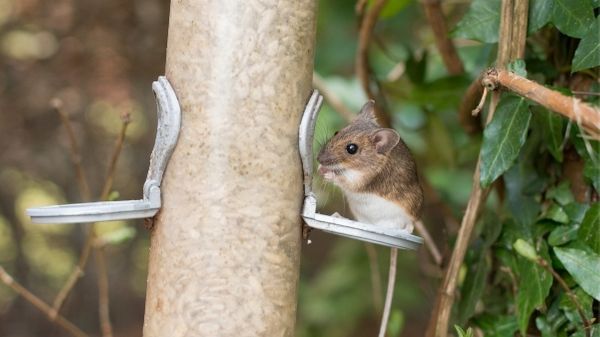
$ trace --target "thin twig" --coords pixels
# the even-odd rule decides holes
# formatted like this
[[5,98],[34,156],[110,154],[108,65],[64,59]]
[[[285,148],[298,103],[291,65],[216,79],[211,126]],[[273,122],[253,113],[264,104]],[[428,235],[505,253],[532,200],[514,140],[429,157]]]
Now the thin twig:
[[112,156],[111,157],[108,171],[102,191],[101,196],[101,200],[105,200],[108,196],[111,190],[117,163],[118,159],[120,156],[124,142],[127,128],[130,122],[130,118],[129,114],[124,114],[122,117],[122,123],[120,132],[118,137],[116,141]]
[[[369,61],[369,57],[368,53],[374,28],[380,13],[388,0],[374,0],[374,1],[368,12],[362,16],[358,39],[358,44],[356,56],[355,69],[356,74],[362,86],[364,91],[369,99],[376,99],[375,94],[371,87],[372,82]],[[390,116],[387,114],[382,112],[381,108],[377,108],[376,111],[378,119],[383,126],[388,127],[391,125]]]
[[454,75],[458,75],[464,72],[463,64],[459,57],[455,47],[449,36],[448,30],[446,26],[446,20],[442,10],[441,5],[439,0],[422,0],[422,2],[428,22],[432,29],[438,50],[447,69],[449,74]]
[[[95,223],[88,227],[85,241],[77,264],[67,279],[67,280],[57,295],[53,303],[52,311],[52,315],[57,315],[60,311],[65,299],[74,287],[79,278],[82,276],[88,261],[90,253],[93,247],[93,244],[96,238],[94,229]],[[114,147],[112,154],[107,177],[103,185],[102,192],[100,196],[100,200],[106,200],[112,187],[113,177],[115,172],[117,160],[120,155],[123,145],[125,133],[130,120],[129,115],[127,114],[122,117],[123,124],[121,130]],[[108,317],[108,315],[104,316],[100,311],[101,325],[106,325],[110,326],[110,322],[107,323],[102,321],[103,317]],[[100,278],[104,277],[100,271],[98,274],[100,284]]]
[[367,253],[369,259],[369,263],[371,278],[373,297],[373,301],[377,312],[380,312],[382,309],[382,301],[383,303],[382,294],[382,285],[381,272],[379,266],[378,259],[378,255],[376,250],[372,243],[365,243],[365,249]]
[[113,337],[112,326],[110,320],[109,291],[108,272],[106,264],[106,258],[104,252],[104,248],[96,246],[96,261],[98,272],[98,281],[99,303],[99,313],[102,335],[104,337]]
[[356,115],[349,109],[335,93],[328,88],[323,79],[317,72],[313,72],[313,85],[323,96],[325,100],[335,111],[339,113],[341,117],[348,122],[352,121]]
[[414,222],[416,231],[422,236],[426,247],[428,250],[434,262],[437,266],[441,266],[443,257],[440,251],[432,237],[427,229],[421,221]]
[[517,94],[533,101],[574,121],[579,122],[595,139],[600,139],[600,109],[587,104],[577,98],[566,96],[558,92],[545,87],[533,81],[527,79],[507,70],[499,69],[489,69],[483,79],[503,87]]
[[485,100],[479,98],[483,95],[483,88],[481,84],[481,78],[477,77],[469,86],[464,94],[458,109],[458,116],[459,122],[463,129],[469,134],[474,134],[482,132],[481,120],[478,113],[476,115],[474,111],[480,108],[478,103],[485,102]]
[[84,201],[89,201],[91,197],[91,194],[88,182],[83,168],[81,162],[81,153],[71,124],[68,116],[63,107],[63,102],[58,98],[53,98],[50,103],[52,107],[58,114],[67,132],[70,144],[69,151],[70,149],[70,157],[75,169],[77,180],[81,196]]
[[582,307],[574,293],[571,290],[562,277],[549,265],[547,261],[542,258],[538,258],[535,262],[549,272],[550,272],[564,290],[572,302],[575,306],[579,314],[584,325],[584,331],[586,337],[590,337],[590,333],[589,329],[591,328],[591,322],[587,319],[585,315]]
[[390,248],[390,265],[388,277],[388,285],[386,293],[385,305],[379,332],[379,337],[385,337],[385,333],[387,329],[387,325],[388,323],[391,310],[391,305],[392,303],[395,284],[396,273],[397,265],[397,260],[398,250],[395,248]]
[[[473,178],[473,185],[471,193],[451,258],[442,284],[434,308],[426,333],[426,337],[447,337],[451,310],[454,303],[454,296],[458,280],[458,273],[461,266],[481,207],[489,192],[489,188],[482,189],[480,182],[480,176],[481,154],[478,159]],[[511,53],[523,42],[514,40],[512,35],[514,22],[513,15],[526,17],[515,21],[527,25],[527,12],[513,12],[513,0],[502,0],[498,53],[496,63],[501,68],[510,61]],[[498,92],[494,92],[491,99],[486,124],[490,122],[494,114],[500,96]]]
[[47,316],[50,321],[55,322],[72,335],[76,337],[90,337],[85,333],[67,319],[60,315],[55,315],[52,308],[38,297],[14,280],[11,275],[8,274],[2,266],[0,266],[0,280],[18,294]]

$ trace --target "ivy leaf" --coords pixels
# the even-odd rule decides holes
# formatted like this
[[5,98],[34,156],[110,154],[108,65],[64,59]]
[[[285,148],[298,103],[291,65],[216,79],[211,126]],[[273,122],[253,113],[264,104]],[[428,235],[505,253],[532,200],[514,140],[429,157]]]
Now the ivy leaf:
[[519,76],[523,77],[527,77],[526,62],[522,59],[517,59],[513,61],[512,61],[508,64],[507,65],[507,70]]
[[[518,323],[521,334],[524,336],[528,326],[530,316],[535,309],[543,306],[551,288],[553,280],[550,273],[540,266],[518,255],[518,269],[520,282],[516,300]],[[545,260],[549,260],[546,247],[543,243],[539,252]]]
[[572,67],[571,71],[574,72],[581,70],[595,67],[600,65],[600,43],[598,43],[598,35],[600,31],[600,17],[596,17],[594,22],[583,37],[576,50],[572,63]]
[[579,226],[575,225],[565,225],[557,227],[549,234],[547,242],[552,246],[558,246],[563,245],[576,239],[578,235]]
[[[577,310],[577,306],[573,302],[571,298],[567,294],[563,293],[561,297],[560,296],[559,308],[564,311],[567,318],[572,322],[579,324],[583,323],[579,314]],[[589,319],[593,318],[593,314],[592,309],[593,299],[587,294],[579,287],[575,287],[572,291],[583,310],[584,315]]]
[[547,198],[555,200],[559,204],[563,206],[569,204],[573,203],[575,201],[569,186],[569,182],[561,182],[558,186],[548,189],[546,196]]
[[490,43],[494,43],[498,41],[498,34],[500,23],[500,10],[501,0],[474,0],[471,5],[468,11],[455,28],[452,33],[452,37],[477,40],[483,42]]
[[588,179],[596,190],[596,191],[600,191],[600,165],[596,164],[593,159],[589,159],[584,161],[584,169],[583,171],[584,177]]
[[552,22],[561,32],[571,37],[582,38],[587,33],[589,29],[594,23],[594,18],[593,5],[591,0],[579,0],[575,1],[569,0],[553,0]]
[[476,255],[477,257],[474,262],[470,263],[469,266],[464,284],[461,290],[461,300],[459,306],[459,317],[458,319],[461,324],[465,324],[473,315],[478,300],[480,299],[486,284],[487,276],[490,270],[490,265],[486,258],[485,249],[480,249]]
[[535,116],[542,129],[542,134],[544,141],[544,145],[555,159],[559,162],[563,162],[563,156],[562,145],[564,138],[564,133],[563,131],[565,119],[558,114],[538,106],[534,110]]
[[600,203],[595,203],[590,207],[586,213],[579,230],[578,235],[579,239],[588,245],[595,253],[600,254]]
[[529,10],[528,33],[532,33],[538,30],[547,24],[550,20],[552,15],[553,1],[545,0],[530,0]]
[[560,261],[582,289],[597,300],[600,300],[600,273],[598,272],[600,269],[600,255],[591,253],[578,249],[554,247],[554,251]]
[[550,219],[557,222],[564,224],[568,223],[569,221],[568,215],[566,213],[562,207],[556,204],[552,204],[545,213],[544,216],[545,219]]
[[516,317],[511,316],[485,315],[476,319],[475,318],[475,323],[480,327],[486,337],[513,337],[515,332],[518,328]]
[[488,126],[484,129],[484,136],[481,153],[480,182],[483,187],[487,187],[504,172],[511,167],[525,141],[529,124],[531,118],[531,114],[528,109],[528,103],[524,98],[512,96],[507,96],[501,100],[498,105],[496,113]]

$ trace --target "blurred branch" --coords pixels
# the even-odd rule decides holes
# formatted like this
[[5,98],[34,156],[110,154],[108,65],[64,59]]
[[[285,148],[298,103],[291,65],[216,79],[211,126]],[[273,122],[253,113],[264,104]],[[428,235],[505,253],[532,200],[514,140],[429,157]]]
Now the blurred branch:
[[481,78],[477,77],[470,85],[464,95],[458,109],[458,114],[459,122],[467,134],[475,134],[481,132],[482,128],[480,118],[478,114],[473,114],[471,113],[479,107],[480,97],[482,97],[484,87],[481,84]]
[[558,92],[506,70],[493,68],[487,71],[482,81],[488,88],[493,89],[500,85],[519,95],[531,100],[576,122],[589,132],[596,139],[600,139],[600,109],[587,104],[583,102],[578,98],[566,96]]
[[397,262],[398,248],[390,248],[390,265],[388,277],[388,286],[386,292],[386,296],[383,314],[379,332],[378,337],[385,337],[385,333],[387,329],[387,326],[391,310],[391,306],[394,292],[396,275],[397,266]]
[[47,304],[38,297],[29,291],[24,287],[15,281],[5,270],[1,265],[0,268],[0,280],[18,294],[47,316],[49,320],[55,322],[72,335],[78,337],[89,337],[89,336],[72,323],[60,315],[54,313],[54,310]]
[[442,256],[439,249],[436,244],[429,232],[424,225],[422,221],[418,221],[414,223],[416,231],[422,236],[425,243],[425,245],[429,252],[434,262],[437,266],[441,266],[443,257]]
[[377,251],[373,244],[366,243],[364,244],[369,260],[369,265],[371,274],[371,278],[373,297],[373,301],[377,312],[381,311],[383,299],[382,298],[382,285],[381,272],[379,267]]
[[99,303],[99,313],[102,335],[104,337],[113,337],[112,327],[110,321],[110,312],[109,289],[108,272],[106,264],[106,257],[104,253],[104,248],[96,246],[96,261],[98,272],[98,281]]
[[332,91],[328,88],[323,79],[317,72],[313,72],[313,86],[322,94],[324,98],[335,111],[339,113],[341,117],[348,122],[352,121],[354,119],[355,115],[350,109],[346,107],[339,97]]
[[[358,42],[355,65],[355,71],[364,91],[369,99],[376,99],[375,94],[371,87],[371,71],[369,63],[369,57],[368,52],[372,37],[373,31],[380,13],[388,0],[374,0],[374,1],[369,10],[364,14],[359,16],[360,20]],[[384,127],[389,127],[391,124],[390,116],[382,111],[380,103],[376,109],[377,118]]]
[[91,197],[91,194],[88,182],[83,168],[81,164],[81,154],[73,129],[68,116],[63,107],[63,102],[58,98],[53,98],[50,103],[53,109],[55,109],[59,116],[67,132],[70,144],[70,156],[76,172],[77,180],[81,196],[84,201],[89,201]]
[[100,199],[105,200],[108,196],[112,187],[114,176],[116,169],[116,165],[119,157],[121,153],[125,138],[127,128],[131,120],[129,113],[126,113],[121,116],[122,123],[120,132],[118,137],[116,141],[112,156],[111,157],[108,171],[101,194]]
[[440,0],[422,0],[423,5],[428,22],[432,29],[438,50],[450,75],[458,75],[464,72],[463,64],[458,55],[455,47],[449,36],[448,30],[446,26],[446,20],[441,7]]
[[[482,188],[479,182],[480,176],[481,154],[479,155],[473,178],[473,184],[471,193],[450,261],[433,310],[426,334],[427,337],[447,337],[449,321],[458,280],[458,273],[463,262],[480,209],[491,188]],[[501,19],[499,37],[499,44],[496,64],[501,68],[511,60],[511,55],[516,55],[515,50],[519,50],[520,46],[526,41],[516,41],[513,35],[513,26],[516,21],[525,27],[515,27],[515,32],[527,28],[527,11],[523,12],[523,5],[514,6],[513,0],[502,0]],[[491,121],[500,97],[498,92],[494,92],[490,103],[486,125]],[[519,38],[525,39],[526,35],[520,34]],[[520,11],[514,12],[515,7]],[[518,2],[527,0],[515,0]]]
[[[57,295],[53,303],[51,314],[58,315],[63,304],[68,295],[74,287],[80,277],[82,277],[95,241],[96,237],[94,228],[96,224],[92,224],[88,228],[85,242],[80,255],[78,263]],[[102,249],[97,249],[97,259],[103,260],[98,263],[99,311],[100,322],[103,336],[112,336],[112,327],[109,319],[108,292],[107,272],[105,265],[99,266],[104,260],[104,253]],[[125,138],[127,128],[130,122],[130,118],[129,114],[125,114],[121,117],[122,121],[121,131],[115,143],[111,157],[107,176],[103,185],[102,192],[100,196],[100,200],[106,200],[112,187],[117,162],[122,150]]]
[[592,326],[591,322],[585,317],[584,311],[580,303],[575,295],[571,290],[565,281],[552,267],[545,259],[540,257],[536,260],[534,260],[535,263],[542,267],[550,273],[551,273],[554,278],[565,291],[571,301],[575,306],[584,326],[583,327],[584,332],[586,337],[590,337],[590,330]]

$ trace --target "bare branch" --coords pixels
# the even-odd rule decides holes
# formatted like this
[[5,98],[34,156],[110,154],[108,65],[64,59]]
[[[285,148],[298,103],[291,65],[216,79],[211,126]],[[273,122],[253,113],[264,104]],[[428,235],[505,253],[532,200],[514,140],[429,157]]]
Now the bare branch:
[[29,291],[24,287],[15,281],[5,270],[1,265],[0,268],[0,280],[8,286],[39,310],[45,314],[50,321],[55,322],[65,330],[75,337],[90,337],[68,320],[62,316],[55,313],[53,309],[38,297]]
[[[371,87],[371,72],[369,62],[369,57],[368,53],[374,28],[380,13],[388,0],[375,0],[367,13],[362,16],[359,33],[357,51],[356,55],[355,70],[357,76],[366,94],[369,99],[375,99],[375,93]],[[382,111],[379,105],[376,109],[377,118],[384,127],[389,127],[391,124],[390,116]]]
[[108,171],[101,194],[100,199],[105,200],[108,196],[112,187],[116,165],[121,153],[125,138],[127,128],[130,122],[130,114],[124,114],[121,119],[122,119],[122,123],[120,132],[114,146],[113,153],[111,157]]
[[458,55],[455,47],[449,36],[445,17],[442,11],[441,5],[439,0],[422,0],[423,5],[428,22],[432,29],[438,50],[447,69],[451,75],[458,75],[464,72],[463,64]]
[[596,139],[600,139],[600,109],[587,104],[577,98],[566,96],[556,91],[547,88],[537,83],[527,79],[509,71],[501,69],[489,69],[484,77],[484,81],[488,81],[493,84],[500,85],[513,92],[519,95],[529,99],[580,124]]
[[81,196],[84,201],[89,201],[91,197],[91,194],[88,182],[83,168],[81,162],[81,154],[73,129],[68,116],[63,107],[63,102],[58,98],[53,98],[50,103],[52,107],[58,114],[67,132],[70,144],[70,156],[76,172],[77,180]]
[[[454,248],[443,282],[439,290],[438,297],[426,333],[426,337],[447,337],[449,321],[457,284],[458,273],[462,264],[480,209],[489,192],[489,188],[482,189],[480,183],[480,176],[481,154],[478,159],[473,178],[473,185],[471,193]],[[514,5],[513,0],[502,0],[498,53],[496,62],[499,67],[504,67],[514,53],[524,41],[515,41],[513,34],[513,27],[514,23],[513,14]],[[491,99],[486,124],[490,122],[493,116],[500,97],[499,92],[494,92]],[[518,22],[526,27],[527,23],[527,12],[517,14],[517,16],[525,16],[524,20],[519,18]],[[526,35],[519,35],[524,39]],[[514,29],[518,31],[523,27]]]
[[382,309],[382,301],[383,303],[382,294],[382,287],[381,272],[379,266],[378,259],[378,255],[376,250],[372,243],[365,243],[365,248],[369,259],[369,263],[371,278],[373,296],[373,300],[377,313]]
[[113,337],[113,333],[110,318],[110,309],[108,272],[106,264],[106,259],[103,247],[96,247],[96,261],[98,273],[99,310],[99,315],[102,334],[103,337]]

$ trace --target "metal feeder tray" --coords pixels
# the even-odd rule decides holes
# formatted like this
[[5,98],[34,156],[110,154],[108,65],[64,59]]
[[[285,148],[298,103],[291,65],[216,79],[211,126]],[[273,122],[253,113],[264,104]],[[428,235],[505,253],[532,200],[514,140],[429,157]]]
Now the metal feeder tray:
[[299,149],[302,162],[304,177],[304,203],[302,211],[302,216],[305,222],[309,227],[321,230],[330,233],[394,248],[416,250],[423,242],[423,238],[411,234],[407,231],[402,229],[391,229],[355,221],[346,218],[321,214],[316,212],[317,203],[315,194],[312,191],[313,163],[313,140],[315,127],[318,113],[322,104],[323,97],[315,90],[314,90],[305,108],[299,130]]
[[32,223],[79,223],[118,220],[153,217],[161,207],[161,195],[160,186],[165,169],[177,142],[181,123],[181,111],[176,95],[166,77],[160,76],[157,81],[153,82],[152,86],[157,104],[158,116],[158,123],[156,137],[150,160],[149,171],[143,187],[143,199],[136,200],[81,203],[32,208],[27,209],[27,214],[31,217]]

